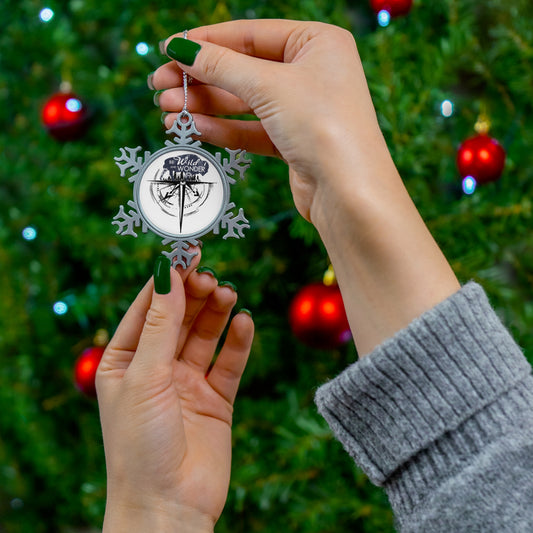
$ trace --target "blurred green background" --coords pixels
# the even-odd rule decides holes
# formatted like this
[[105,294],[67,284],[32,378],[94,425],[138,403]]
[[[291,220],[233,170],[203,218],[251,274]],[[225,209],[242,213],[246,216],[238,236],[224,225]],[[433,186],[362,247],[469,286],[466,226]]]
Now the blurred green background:
[[[158,41],[182,29],[233,19],[273,17],[320,20],[340,25],[354,32],[382,127],[398,167],[415,202],[462,282],[474,279],[484,285],[494,305],[531,360],[533,352],[533,253],[531,228],[533,176],[533,48],[532,5],[530,0],[417,0],[408,16],[392,20],[388,27],[380,27],[366,0],[294,0],[110,1],[82,0],[60,1],[2,0],[0,31],[0,441],[0,532],[68,532],[101,527],[105,501],[105,465],[96,402],[80,393],[73,384],[73,363],[101,327],[111,333],[147,277],[161,248],[159,237],[149,234],[134,238],[117,236],[110,222],[120,206],[131,199],[131,186],[120,174],[113,160],[121,146],[140,146],[153,152],[163,145],[165,135],[145,76],[165,61],[158,53]],[[393,532],[392,515],[384,492],[371,486],[333,438],[311,402],[315,388],[357,358],[353,343],[329,352],[305,347],[292,336],[286,317],[291,300],[300,287],[322,278],[328,258],[312,227],[298,216],[291,201],[286,168],[280,161],[254,156],[246,182],[232,188],[232,198],[253,223],[244,241],[206,238],[202,263],[239,287],[240,305],[252,309],[258,331],[235,411],[233,475],[226,509],[216,528],[220,532]],[[501,181],[478,188],[472,196],[463,194],[454,158],[460,142],[474,134],[474,122],[484,108],[492,121],[491,134],[504,145],[508,159]],[[83,139],[61,143],[49,136],[40,120],[41,107],[65,80],[92,111],[92,122]],[[455,111],[449,118],[441,115],[441,102],[451,99]],[[54,10],[54,17],[45,24],[38,16],[44,6]],[[52,306],[59,300],[68,304],[68,313],[57,316]],[[35,240],[24,240],[21,231],[30,225],[38,232]],[[135,52],[140,41],[150,48],[145,56]]]

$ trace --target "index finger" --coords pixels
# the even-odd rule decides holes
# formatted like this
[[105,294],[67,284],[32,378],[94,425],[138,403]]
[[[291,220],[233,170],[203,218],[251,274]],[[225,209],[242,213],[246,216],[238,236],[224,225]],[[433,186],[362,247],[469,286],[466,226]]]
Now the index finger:
[[[281,62],[286,60],[285,51],[289,38],[297,32],[308,28],[314,23],[280,19],[254,19],[250,20],[236,20],[194,28],[188,31],[188,39],[210,42],[250,56]],[[183,31],[168,38],[165,43],[165,47],[174,37],[183,37]]]

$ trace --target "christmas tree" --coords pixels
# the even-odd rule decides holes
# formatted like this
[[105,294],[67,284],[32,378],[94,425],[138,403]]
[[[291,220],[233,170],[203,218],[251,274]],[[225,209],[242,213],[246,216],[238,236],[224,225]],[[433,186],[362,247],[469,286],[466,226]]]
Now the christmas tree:
[[[368,0],[300,1],[206,0],[200,4],[177,0],[156,3],[77,0],[45,4],[34,0],[5,0],[0,35],[0,118],[2,122],[0,164],[0,388],[0,532],[75,532],[101,526],[105,502],[105,465],[96,401],[74,387],[73,371],[79,354],[101,342],[94,337],[101,329],[111,333],[151,271],[162,244],[157,236],[118,237],[110,220],[131,197],[131,186],[113,163],[121,146],[140,146],[154,153],[166,138],[145,77],[166,60],[158,52],[158,41],[186,28],[238,18],[294,18],[335,23],[354,32],[383,132],[408,190],[461,281],[478,280],[529,359],[533,361],[533,238],[532,234],[533,144],[531,89],[533,85],[533,9],[530,0],[471,0],[415,1],[407,15],[375,14]],[[352,343],[328,350],[307,347],[292,335],[288,315],[291,302],[300,288],[321,279],[329,261],[314,229],[297,214],[291,198],[285,165],[277,160],[254,156],[246,181],[232,189],[232,201],[243,207],[251,224],[244,240],[205,239],[202,263],[239,287],[239,305],[253,310],[257,333],[235,410],[233,471],[228,503],[216,530],[220,532],[264,532],[393,531],[392,514],[383,491],[371,486],[333,437],[313,405],[313,390],[358,358]],[[497,182],[465,184],[455,162],[461,142],[474,135],[479,119],[490,137],[498,140],[506,154],[505,168]],[[69,88],[67,118],[41,114],[46,101]]]

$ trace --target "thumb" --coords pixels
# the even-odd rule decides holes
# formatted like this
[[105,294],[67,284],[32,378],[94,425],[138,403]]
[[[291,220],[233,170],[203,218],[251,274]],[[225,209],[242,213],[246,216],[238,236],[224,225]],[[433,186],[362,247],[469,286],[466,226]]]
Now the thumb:
[[150,306],[146,313],[144,324],[139,340],[137,349],[130,366],[133,372],[152,372],[157,368],[163,368],[170,367],[174,359],[175,352],[185,312],[185,295],[183,283],[179,274],[170,265],[170,261],[164,256],[159,256],[156,261],[154,272],[154,287]]

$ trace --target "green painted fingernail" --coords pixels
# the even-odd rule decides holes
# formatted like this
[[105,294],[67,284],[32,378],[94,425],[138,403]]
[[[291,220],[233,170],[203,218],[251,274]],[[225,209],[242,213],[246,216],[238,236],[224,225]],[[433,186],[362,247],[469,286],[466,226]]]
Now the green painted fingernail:
[[220,287],[227,287],[231,288],[234,292],[237,292],[237,288],[235,284],[231,282],[227,281],[223,281],[219,282],[219,284]]
[[161,122],[166,128],[165,120],[166,116],[170,113],[166,112],[163,112],[161,115]]
[[149,73],[147,77],[147,85],[150,90],[155,90],[155,88],[153,85],[153,78],[155,71],[150,73]]
[[197,273],[206,273],[210,274],[216,279],[217,277],[216,272],[212,269],[209,267],[204,266],[197,268]]
[[180,38],[173,38],[168,44],[166,48],[166,54],[170,57],[186,65],[191,66],[193,65],[197,55],[202,46],[188,39]]
[[244,313],[251,317],[252,317],[252,313],[249,309],[243,308],[238,312],[240,313]]
[[171,288],[170,275],[170,260],[165,256],[160,255],[156,260],[154,268],[154,286],[156,294],[168,294]]
[[159,90],[155,92],[153,98],[154,106],[155,104],[158,108],[159,106],[159,102],[160,94],[164,92],[164,90]]

